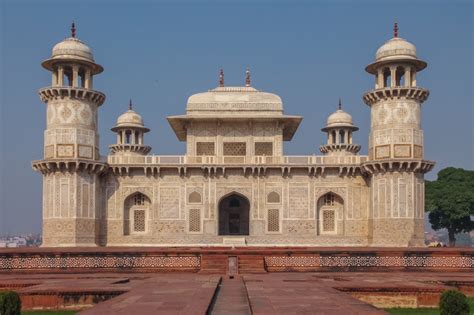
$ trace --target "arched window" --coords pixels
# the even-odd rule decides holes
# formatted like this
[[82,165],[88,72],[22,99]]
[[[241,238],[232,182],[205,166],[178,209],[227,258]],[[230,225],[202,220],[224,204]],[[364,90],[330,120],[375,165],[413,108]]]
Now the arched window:
[[390,87],[391,83],[391,72],[389,68],[385,68],[383,71],[383,77],[384,87]]
[[395,78],[396,78],[396,86],[404,86],[405,82],[405,76],[404,78],[405,73],[405,69],[403,67],[399,66],[398,68],[397,66]]
[[124,235],[129,235],[137,233],[145,233],[147,230],[147,214],[149,211],[150,200],[144,194],[140,193],[135,193],[127,198],[124,203],[124,214],[123,221]]
[[131,142],[131,132],[130,130],[126,130],[125,135],[125,144],[130,144]]
[[84,68],[79,68],[78,75],[79,80],[78,84],[79,82],[79,87],[85,88],[85,72]]
[[332,133],[332,142],[330,143],[335,144],[336,142],[336,131],[333,130]]
[[345,138],[344,140],[345,134],[345,133],[342,129],[339,133],[340,138],[340,142],[341,144],[345,143]]
[[267,196],[267,203],[280,203],[280,196],[277,192],[273,191],[274,192],[270,192]]
[[135,144],[139,144],[140,143],[139,140],[139,136],[140,134],[137,130],[135,133]]
[[343,201],[340,197],[333,193],[330,192],[320,197],[317,203],[318,205],[317,213],[318,223],[318,234],[338,234],[337,223],[337,219],[338,215],[343,209]]
[[[72,86],[73,84],[73,74],[72,67],[68,66],[64,66],[63,75],[63,85]],[[64,78],[68,79],[67,80],[67,83],[66,81]],[[66,83],[68,84],[65,84]]]
[[144,205],[145,203],[145,196],[142,194],[140,193],[138,193],[134,195],[134,205]]
[[330,193],[327,194],[323,196],[323,204],[326,206],[333,206],[335,202],[335,198],[334,194]]
[[202,198],[200,193],[195,191],[193,191],[190,195],[189,193],[188,202],[191,203],[200,203],[202,202]]

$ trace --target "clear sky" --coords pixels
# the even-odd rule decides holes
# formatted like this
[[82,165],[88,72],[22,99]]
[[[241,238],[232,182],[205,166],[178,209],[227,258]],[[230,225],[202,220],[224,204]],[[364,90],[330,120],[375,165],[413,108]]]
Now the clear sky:
[[428,61],[428,68],[417,76],[418,85],[430,89],[430,97],[423,107],[423,125],[425,136],[425,158],[438,162],[436,168],[427,178],[434,178],[441,167],[452,166],[473,169],[473,6],[471,1],[190,1],[161,2],[154,1],[2,1],[0,5],[0,48],[1,158],[0,233],[39,232],[41,227],[41,176],[31,169],[31,161],[42,157],[45,122],[45,105],[38,99],[37,90],[50,84],[52,75],[40,67],[40,62],[50,56],[52,46],[68,36],[71,21],[76,21],[78,37],[92,48],[96,62],[104,66],[105,71],[94,79],[95,89],[103,91],[108,98],[99,113],[99,130],[102,156],[107,154],[107,146],[116,140],[110,129],[118,116],[127,109],[128,100],[132,98],[136,109],[145,119],[146,124],[151,130],[146,139],[155,154],[183,154],[185,147],[176,138],[166,120],[166,116],[184,113],[186,101],[190,94],[216,87],[219,67],[225,68],[226,85],[243,85],[246,66],[251,69],[253,87],[281,95],[286,113],[305,116],[292,142],[286,143],[285,153],[291,155],[306,155],[319,154],[318,146],[326,140],[321,130],[328,115],[336,109],[338,98],[342,96],[344,109],[351,113],[359,129],[354,140],[362,146],[361,154],[367,154],[367,141],[370,123],[369,109],[362,101],[363,92],[373,88],[374,80],[363,68],[373,61],[376,49],[392,36],[393,22],[399,22],[399,35],[417,45],[419,58]]

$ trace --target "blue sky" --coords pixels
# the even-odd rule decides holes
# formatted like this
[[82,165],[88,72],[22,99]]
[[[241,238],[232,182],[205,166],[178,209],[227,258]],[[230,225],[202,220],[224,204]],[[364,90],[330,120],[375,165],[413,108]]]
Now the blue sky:
[[51,74],[40,67],[40,62],[49,57],[53,45],[68,36],[71,21],[76,21],[78,37],[92,48],[97,62],[104,66],[105,71],[94,79],[95,88],[105,93],[108,97],[99,114],[99,129],[102,155],[107,154],[107,146],[116,140],[111,130],[116,118],[126,109],[130,97],[150,130],[145,139],[155,154],[183,154],[185,147],[176,138],[166,120],[166,116],[184,113],[186,101],[191,94],[216,87],[219,67],[225,68],[226,85],[243,85],[245,68],[251,68],[253,87],[281,95],[286,113],[305,116],[292,142],[286,143],[285,153],[291,155],[313,155],[326,139],[321,130],[328,115],[336,109],[338,98],[342,97],[344,109],[352,114],[359,129],[354,140],[363,146],[360,154],[366,154],[370,120],[369,109],[362,101],[363,92],[373,88],[374,78],[363,70],[373,60],[376,49],[392,36],[393,22],[399,22],[399,35],[417,45],[419,58],[428,61],[428,68],[417,76],[418,85],[429,89],[431,94],[423,109],[423,126],[425,134],[425,158],[438,162],[436,168],[427,178],[433,179],[439,169],[448,166],[474,169],[473,88],[473,6],[471,1],[180,1],[173,2],[145,1],[3,1],[0,5],[0,48],[1,158],[0,232],[39,232],[41,225],[41,176],[31,170],[31,161],[42,157],[45,122],[45,105],[38,99],[37,90],[50,84]]

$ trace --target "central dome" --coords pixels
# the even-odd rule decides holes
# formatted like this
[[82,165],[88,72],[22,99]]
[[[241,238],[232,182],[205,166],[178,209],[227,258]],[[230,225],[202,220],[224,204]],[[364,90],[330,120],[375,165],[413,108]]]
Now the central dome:
[[244,87],[218,87],[207,92],[199,93],[193,95],[188,98],[187,105],[187,110],[188,114],[199,114],[211,112],[219,112],[223,111],[238,112],[246,112],[250,111],[255,112],[283,112],[283,106],[281,98],[275,94],[263,92],[249,86]]

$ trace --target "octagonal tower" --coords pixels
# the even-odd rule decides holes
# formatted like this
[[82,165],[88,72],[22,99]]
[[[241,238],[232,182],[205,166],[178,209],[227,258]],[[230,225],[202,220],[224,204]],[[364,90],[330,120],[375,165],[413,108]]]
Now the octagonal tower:
[[418,59],[415,45],[398,36],[398,27],[395,23],[393,38],[389,40],[377,50],[375,62],[366,67],[366,71],[375,76],[375,88],[364,95],[363,100],[371,108],[371,129],[369,137],[369,161],[362,166],[369,175],[371,194],[372,212],[370,216],[372,246],[424,246],[424,174],[433,168],[434,163],[423,159],[423,131],[421,125],[421,105],[428,97],[429,91],[417,85],[416,74],[427,66],[427,62]]
[[93,90],[93,76],[102,72],[103,68],[95,62],[90,48],[76,37],[74,22],[71,29],[71,37],[67,38],[54,46],[51,57],[42,63],[43,67],[52,72],[52,85],[39,90],[40,99],[47,104],[47,120],[44,135],[44,159],[33,162],[33,168],[43,174],[43,246],[97,246],[98,221],[102,205],[100,197],[100,174],[106,167],[99,154],[99,142],[97,113],[106,98],[103,93]]

